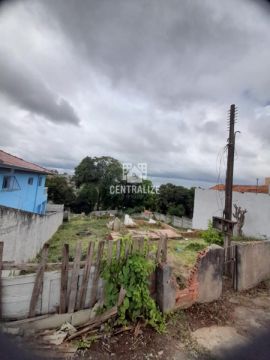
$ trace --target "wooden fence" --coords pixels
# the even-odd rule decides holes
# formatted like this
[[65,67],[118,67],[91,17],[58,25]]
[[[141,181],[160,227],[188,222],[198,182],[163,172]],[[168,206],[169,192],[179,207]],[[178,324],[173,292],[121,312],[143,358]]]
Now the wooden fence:
[[[95,242],[91,241],[88,246],[87,253],[85,260],[81,262],[82,252],[81,241],[77,242],[75,255],[73,262],[69,262],[69,244],[64,244],[62,251],[62,262],[56,263],[48,263],[48,255],[49,247],[46,243],[41,251],[40,263],[31,263],[15,264],[2,261],[3,243],[0,242],[0,316],[4,318],[16,319],[51,313],[71,313],[77,310],[88,308],[92,308],[98,301],[102,303],[104,299],[103,282],[101,278],[102,262],[111,263],[112,259],[120,260],[127,257],[131,254],[138,253],[146,257],[150,257],[155,258],[156,262],[166,262],[167,258],[167,237],[161,236],[157,244],[157,248],[155,252],[151,252],[150,240],[142,238],[124,242],[122,239],[115,241],[111,240]],[[27,271],[32,273],[24,275],[12,276],[5,277],[1,276],[3,270]]]

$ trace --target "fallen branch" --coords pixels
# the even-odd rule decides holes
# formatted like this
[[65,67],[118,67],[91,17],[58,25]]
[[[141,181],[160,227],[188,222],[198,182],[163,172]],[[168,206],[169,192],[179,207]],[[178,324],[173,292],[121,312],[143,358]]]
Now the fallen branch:
[[117,305],[103,313],[102,315],[98,316],[84,324],[81,328],[81,329],[77,331],[71,335],[67,338],[67,342],[90,331],[98,327],[103,323],[112,318],[116,316],[118,311],[118,307],[123,303],[126,292],[125,289],[121,288],[118,299]]

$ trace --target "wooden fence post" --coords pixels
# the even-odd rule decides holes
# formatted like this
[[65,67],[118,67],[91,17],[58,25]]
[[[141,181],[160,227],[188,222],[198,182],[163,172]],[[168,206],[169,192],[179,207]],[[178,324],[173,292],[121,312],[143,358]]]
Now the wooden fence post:
[[94,254],[95,243],[91,241],[89,244],[88,249],[86,260],[84,268],[83,277],[80,291],[79,300],[79,309],[84,309],[85,305],[86,295],[87,291],[87,287],[89,279],[92,263],[93,254]]
[[2,268],[3,258],[3,254],[4,242],[0,242],[0,321],[2,318],[2,314],[3,316],[2,310],[3,312],[2,307]]
[[107,248],[108,254],[107,258],[108,264],[111,264],[113,251],[113,242],[114,244],[113,240],[108,240],[107,243]]
[[60,314],[65,313],[66,313],[67,309],[67,299],[68,279],[69,251],[69,246],[68,244],[64,244],[62,251],[62,256],[61,275],[60,294],[60,301],[59,312]]
[[29,310],[29,317],[34,317],[35,315],[36,306],[38,301],[39,296],[42,291],[43,286],[44,274],[46,266],[48,255],[49,244],[45,244],[42,251],[42,256],[37,272],[34,285],[30,303]]
[[68,313],[70,313],[74,312],[76,303],[76,299],[78,287],[78,280],[80,267],[81,249],[81,242],[79,241],[78,240],[76,248],[76,252],[74,260],[71,278],[68,307]]
[[102,258],[104,247],[104,241],[99,241],[98,246],[96,261],[95,266],[95,271],[93,281],[91,296],[90,301],[90,308],[93,307],[96,302],[97,296],[98,281],[99,279],[100,274],[100,270]]

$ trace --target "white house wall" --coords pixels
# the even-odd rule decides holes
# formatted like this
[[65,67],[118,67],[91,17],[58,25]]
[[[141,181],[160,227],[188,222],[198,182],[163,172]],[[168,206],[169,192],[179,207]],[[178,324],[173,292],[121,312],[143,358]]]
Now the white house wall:
[[[247,209],[247,212],[243,229],[244,234],[248,236],[263,237],[270,238],[270,194],[264,194],[233,192],[233,204],[236,204],[241,207]],[[193,223],[193,228],[198,229],[207,229],[208,221],[214,216],[222,216],[224,206],[225,192],[213,190],[196,188],[195,193]]]

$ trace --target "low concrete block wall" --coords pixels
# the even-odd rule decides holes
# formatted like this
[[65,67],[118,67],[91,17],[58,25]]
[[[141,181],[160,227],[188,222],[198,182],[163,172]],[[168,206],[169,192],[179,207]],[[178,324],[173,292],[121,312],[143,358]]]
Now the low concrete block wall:
[[270,279],[270,241],[260,241],[256,242],[237,244],[236,247],[237,271],[236,282],[236,290],[240,291],[248,289],[254,287],[264,280]]
[[157,270],[157,302],[160,308],[163,312],[167,312],[177,308],[186,308],[195,303],[201,303],[210,302],[219,299],[222,293],[222,279],[224,263],[224,249],[217,245],[211,245],[206,249],[198,253],[196,264],[191,271],[187,286],[185,289],[180,290],[172,274],[172,268],[167,265],[160,266]]
[[[30,301],[34,285],[36,274],[29,274],[27,275],[15,276],[2,278],[2,306],[3,318],[12,320],[25,318],[28,316]],[[39,299],[36,309],[36,315],[40,315],[59,312],[60,288],[61,275],[60,271],[53,271],[51,272],[45,272],[42,294]],[[86,301],[86,307],[89,306],[95,267],[92,267],[87,288]],[[101,278],[98,285],[98,290],[97,297],[100,298],[103,290],[103,283]],[[83,273],[83,269],[81,269],[78,284],[79,289],[82,279]],[[69,272],[69,281],[71,277],[71,269]]]
[[63,222],[63,211],[54,212],[50,212],[43,215],[22,211],[16,209],[0,206],[0,241],[4,241],[4,252],[3,257],[4,261],[15,261],[15,263],[21,263],[33,259],[41,249],[45,242],[49,240]]

